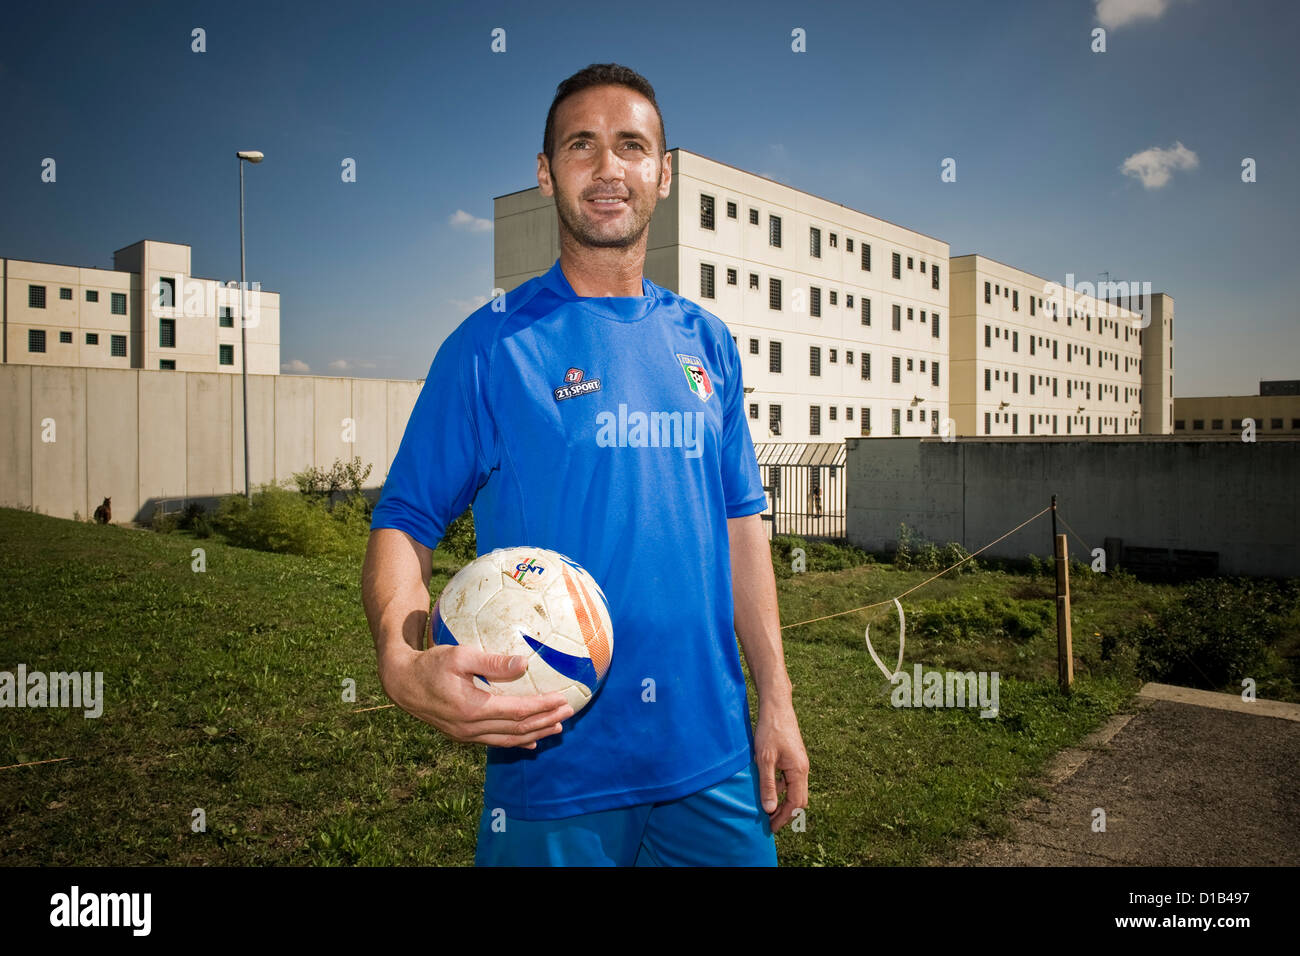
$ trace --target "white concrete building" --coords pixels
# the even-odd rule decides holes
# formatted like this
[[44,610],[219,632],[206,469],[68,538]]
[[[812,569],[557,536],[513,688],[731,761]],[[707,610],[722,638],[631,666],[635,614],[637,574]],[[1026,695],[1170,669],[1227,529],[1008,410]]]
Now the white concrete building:
[[[729,324],[741,354],[751,435],[755,442],[837,442],[849,436],[937,434],[948,411],[948,243],[685,150],[672,149],[673,181],[669,198],[659,202],[649,229],[645,274],[651,281],[699,303]],[[495,198],[495,285],[507,290],[549,269],[559,255],[555,204],[535,187]]]
[[1172,432],[1172,374],[1164,359],[1172,354],[1172,299],[1162,293],[1143,300],[1153,312],[1154,320],[1145,330],[1143,314],[1092,294],[1097,289],[1066,276],[1056,283],[977,254],[951,258],[952,372],[952,406],[957,435],[1129,435]]
[[[7,364],[236,373],[241,371],[240,293],[237,280],[230,285],[192,276],[190,245],[144,240],[114,252],[114,270],[0,258],[3,293],[3,362]],[[248,374],[278,375],[280,367],[280,310],[278,293],[261,290],[248,283]]]

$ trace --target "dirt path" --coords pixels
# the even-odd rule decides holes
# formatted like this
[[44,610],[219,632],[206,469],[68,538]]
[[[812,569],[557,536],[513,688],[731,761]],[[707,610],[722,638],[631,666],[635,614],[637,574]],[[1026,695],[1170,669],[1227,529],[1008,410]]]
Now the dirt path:
[[[1300,706],[1266,701],[1246,703],[1233,696],[1146,684],[1139,695],[1134,713],[1117,716],[1076,749],[1061,753],[1046,775],[1047,798],[1030,800],[1012,818],[1014,837],[1003,840],[977,839],[961,846],[951,864],[974,866],[1300,866]],[[1096,828],[1097,809],[1104,811],[1104,832]]]

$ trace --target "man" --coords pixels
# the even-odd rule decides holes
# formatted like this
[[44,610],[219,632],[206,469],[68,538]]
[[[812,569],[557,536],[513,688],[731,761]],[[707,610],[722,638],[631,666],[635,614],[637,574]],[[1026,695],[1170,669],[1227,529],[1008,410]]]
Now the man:
[[[723,321],[642,277],[648,227],[657,200],[670,196],[671,161],[653,88],[633,70],[607,63],[589,66],[560,84],[550,110],[536,172],[542,194],[555,197],[562,253],[550,271],[506,294],[505,309],[483,306],[451,334],[434,359],[375,511],[362,589],[384,690],[399,706],[456,739],[490,747],[476,863],[536,865],[776,864],[773,834],[807,803],[807,764],[784,664],[770,551],[759,514],[766,506],[744,411],[739,355]],[[458,646],[422,648],[429,610],[430,555],[451,520],[472,502],[480,555],[498,547],[529,546],[559,551],[588,569],[608,597],[616,647],[605,684],[577,717],[560,695],[496,696],[473,687],[472,676],[508,681],[521,675],[525,661]],[[735,636],[739,636],[758,690],[759,722],[752,728]],[[557,388],[577,380],[590,383],[584,392]]]

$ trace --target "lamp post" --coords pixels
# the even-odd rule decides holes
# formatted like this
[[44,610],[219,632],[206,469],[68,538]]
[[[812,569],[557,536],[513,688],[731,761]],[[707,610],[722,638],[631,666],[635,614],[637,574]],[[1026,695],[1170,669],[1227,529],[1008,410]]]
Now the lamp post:
[[250,479],[248,423],[246,316],[245,245],[244,236],[244,162],[259,163],[265,158],[261,151],[238,151],[237,155],[240,173],[240,244],[241,266],[240,295],[241,365],[243,396],[244,475],[247,500],[251,503],[252,497]]

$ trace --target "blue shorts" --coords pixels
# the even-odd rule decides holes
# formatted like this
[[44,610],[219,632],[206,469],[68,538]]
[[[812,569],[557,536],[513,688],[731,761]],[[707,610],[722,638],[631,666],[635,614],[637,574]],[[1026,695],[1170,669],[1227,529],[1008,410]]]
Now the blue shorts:
[[480,866],[777,866],[775,844],[767,816],[760,804],[756,763],[751,762],[747,768],[715,786],[678,799],[550,820],[530,821],[507,819],[485,806],[480,823],[475,863]]

